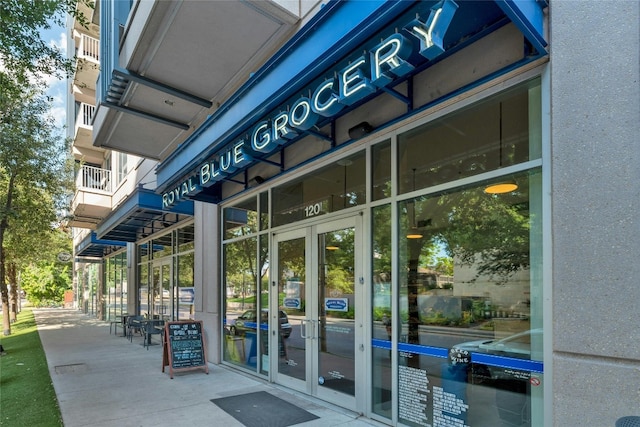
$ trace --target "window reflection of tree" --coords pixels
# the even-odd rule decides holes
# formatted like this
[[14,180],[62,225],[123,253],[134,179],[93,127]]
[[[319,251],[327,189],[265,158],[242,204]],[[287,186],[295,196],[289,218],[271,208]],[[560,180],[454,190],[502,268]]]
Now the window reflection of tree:
[[[439,198],[438,203],[446,214],[446,221],[441,232],[442,240],[446,242],[449,254],[463,265],[474,266],[477,270],[477,276],[486,275],[500,284],[505,283],[511,274],[529,267],[529,241],[530,225],[528,205],[528,192],[522,190],[510,194],[496,195],[485,194],[480,187],[466,190],[450,195],[444,195]],[[529,188],[526,184],[519,188]]]
[[[529,267],[529,244],[530,222],[528,206],[528,184],[525,176],[520,176],[520,190],[509,194],[495,195],[484,194],[483,187],[464,188],[463,190],[415,199],[415,221],[424,237],[417,239],[408,239],[404,242],[406,254],[407,283],[408,333],[407,339],[409,343],[419,343],[419,326],[421,322],[418,296],[423,288],[420,273],[421,266],[435,269],[434,254],[442,250],[450,260],[446,262],[439,260],[441,269],[447,269],[447,265],[452,268],[454,260],[458,266],[469,266],[475,270],[475,280],[482,276],[500,285],[508,283],[510,276]],[[406,211],[402,219],[403,232],[409,229],[412,221]]]
[[[243,299],[247,297],[245,293],[250,289],[258,295],[258,278],[262,279],[268,271],[266,267],[268,262],[268,247],[260,244],[259,253],[256,253],[257,245],[257,239],[255,235],[225,245],[226,288],[231,287],[236,294],[240,286]],[[251,209],[245,209],[241,206],[228,209],[235,211],[244,211],[245,222],[235,222],[244,215],[235,216],[231,215],[232,220],[225,221],[225,233],[227,237],[238,237],[251,236],[257,229],[258,216],[254,206],[256,201],[252,200],[245,205]]]
[[303,278],[305,270],[305,256],[304,239],[296,239],[279,243],[278,249],[280,265],[279,277],[283,284],[289,277],[297,277],[301,282]]
[[[257,276],[256,261],[256,237],[250,237],[234,242],[225,245],[226,288],[232,287],[235,293],[238,289],[239,283],[243,288],[248,285],[256,283]],[[242,299],[246,298],[245,292],[246,288],[242,290]]]

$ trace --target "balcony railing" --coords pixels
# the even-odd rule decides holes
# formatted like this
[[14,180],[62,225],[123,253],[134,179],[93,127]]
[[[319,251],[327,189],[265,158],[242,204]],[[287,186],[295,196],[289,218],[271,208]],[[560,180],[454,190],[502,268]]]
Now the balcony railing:
[[76,186],[77,190],[98,190],[106,192],[111,192],[111,171],[109,170],[86,165],[83,165],[79,171],[76,180]]
[[96,106],[84,103],[81,103],[77,118],[76,119],[76,126],[81,126],[89,128],[93,125],[92,124],[93,116],[95,111],[95,107]]
[[82,34],[78,48],[77,53],[78,58],[81,58],[93,61],[94,62],[99,63],[100,57],[99,53],[100,49],[100,43],[98,39]]

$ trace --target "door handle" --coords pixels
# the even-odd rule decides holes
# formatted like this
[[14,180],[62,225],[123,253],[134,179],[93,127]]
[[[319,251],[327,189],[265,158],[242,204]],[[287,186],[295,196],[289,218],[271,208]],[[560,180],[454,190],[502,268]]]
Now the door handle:
[[[301,338],[306,339],[314,339],[315,335],[315,321],[311,320],[308,320],[304,319],[306,320],[301,320],[301,328],[300,330]],[[311,333],[312,334],[306,334],[308,333],[307,329],[310,324],[312,328]]]

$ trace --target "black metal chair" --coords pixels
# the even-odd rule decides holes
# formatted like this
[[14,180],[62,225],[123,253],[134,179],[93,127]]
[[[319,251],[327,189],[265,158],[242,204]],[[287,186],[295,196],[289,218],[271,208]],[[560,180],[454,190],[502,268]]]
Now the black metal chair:
[[152,335],[159,335],[163,332],[162,327],[164,324],[164,320],[155,319],[153,320],[147,320],[142,322],[142,330],[144,338],[143,345],[148,349],[151,344],[151,339]]
[[117,336],[117,332],[118,326],[122,326],[122,316],[116,316],[114,320],[113,318],[110,322],[110,335],[112,332],[112,328]]
[[132,342],[134,332],[138,330],[142,334],[142,322],[145,317],[138,315],[135,316],[130,316],[127,318],[126,335],[130,342]]

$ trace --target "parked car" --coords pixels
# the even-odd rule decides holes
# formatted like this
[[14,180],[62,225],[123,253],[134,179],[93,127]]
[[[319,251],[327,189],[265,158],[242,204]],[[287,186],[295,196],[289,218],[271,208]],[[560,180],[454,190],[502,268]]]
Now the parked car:
[[[257,325],[256,310],[247,310],[231,323],[229,330],[231,335],[244,335],[244,333],[248,331],[255,332]],[[287,314],[282,310],[278,310],[279,316],[280,331],[283,338],[287,338],[290,336],[292,327],[289,322]],[[262,328],[266,329],[268,322],[268,311],[262,309],[260,323]]]
[[482,364],[474,362],[473,353],[480,353],[519,359],[530,359],[531,355],[531,341],[537,339],[542,339],[542,329],[533,329],[525,331],[500,339],[480,340],[461,343],[453,346],[450,352],[459,361],[472,364],[472,374],[477,379],[505,380],[520,379],[526,379],[527,375],[513,369],[506,369],[502,367]]

